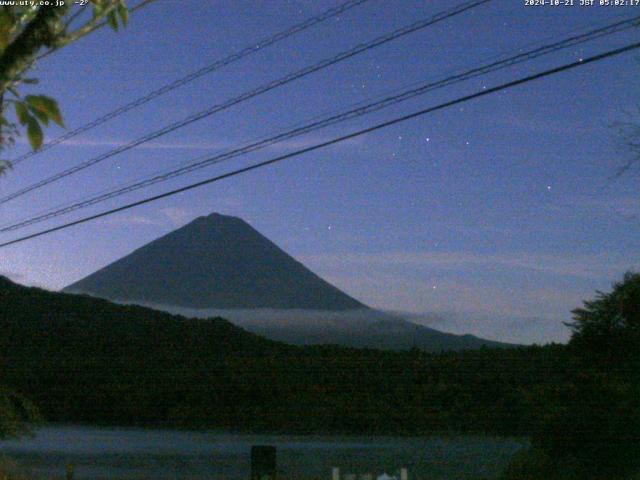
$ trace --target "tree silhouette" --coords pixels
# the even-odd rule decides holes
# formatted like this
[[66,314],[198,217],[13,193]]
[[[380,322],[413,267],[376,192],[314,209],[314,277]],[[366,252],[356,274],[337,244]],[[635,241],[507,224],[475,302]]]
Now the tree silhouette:
[[545,412],[532,439],[532,450],[516,459],[506,473],[505,479],[552,479],[578,478],[592,480],[625,479],[640,470],[640,274],[627,272],[622,281],[615,283],[610,293],[597,292],[595,299],[585,301],[583,307],[573,310],[573,322],[567,324],[572,330],[567,359],[571,373],[564,384],[548,399],[544,408]]
[[573,310],[573,321],[567,325],[573,330],[570,345],[583,356],[590,366],[626,374],[637,375],[639,370],[632,371],[633,366],[637,367],[640,354],[640,274],[630,272],[624,275],[623,281],[615,283],[610,293],[597,292],[595,300],[584,301],[584,307]]

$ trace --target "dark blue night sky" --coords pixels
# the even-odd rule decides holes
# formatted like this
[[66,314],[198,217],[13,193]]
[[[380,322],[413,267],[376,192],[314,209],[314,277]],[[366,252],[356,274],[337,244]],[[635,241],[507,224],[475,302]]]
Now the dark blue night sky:
[[[214,212],[240,216],[317,273],[365,303],[383,309],[416,313],[440,313],[440,321],[429,320],[434,327],[512,341],[537,342],[566,339],[570,310],[640,264],[640,200],[637,170],[615,179],[616,170],[629,158],[614,125],[629,118],[640,121],[638,55],[633,52],[445,110],[266,168],[90,223],[1,250],[0,271],[19,282],[59,289],[196,217]],[[113,158],[83,172],[0,206],[0,221],[3,225],[199,157],[224,151],[349,106],[432,79],[438,79],[493,59],[640,13],[640,7],[526,7],[523,0],[495,0],[483,6],[309,76]],[[79,126],[145,93],[339,3],[325,0],[251,1],[160,0],[134,14],[126,30],[116,33],[106,28],[43,60],[34,71],[41,83],[32,90],[57,97],[69,128]],[[454,6],[454,1],[372,0],[340,16],[218,71],[21,164],[0,180],[2,196],[191,114],[394,29]],[[80,211],[71,215],[0,237],[2,241],[265,159],[522,76],[639,40],[640,30],[636,29],[437,91],[390,108]],[[27,151],[27,145],[20,141],[12,155]],[[56,127],[46,132],[52,138],[64,132]]]

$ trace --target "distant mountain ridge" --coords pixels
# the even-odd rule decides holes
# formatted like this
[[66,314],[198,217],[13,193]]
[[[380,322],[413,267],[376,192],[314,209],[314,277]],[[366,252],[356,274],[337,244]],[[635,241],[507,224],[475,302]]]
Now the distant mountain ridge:
[[332,344],[350,347],[398,350],[417,348],[433,352],[479,348],[483,346],[500,347],[509,345],[472,336],[446,333],[407,321],[401,317],[372,309],[320,278],[241,219],[215,213],[205,217],[200,217],[182,227],[147,244],[124,257],[64,289],[68,293],[83,293],[120,303],[140,305],[193,318],[225,317],[240,327],[269,339],[297,345]]
[[188,224],[147,244],[124,257],[64,289],[65,292],[86,293],[111,300],[161,303],[190,308],[255,308],[345,310],[368,307],[322,279],[286,253],[240,218],[215,213],[205,217],[199,217]]
[[168,305],[142,304],[146,307],[190,318],[204,318],[221,317],[250,332],[272,340],[300,346],[333,344],[346,347],[367,348],[386,350],[405,350],[416,348],[430,352],[455,351],[488,347],[506,348],[516,346],[512,344],[488,340],[473,335],[448,333],[408,321],[400,315],[385,312],[369,308],[349,311],[284,310],[262,309],[258,310],[222,309],[187,309]]

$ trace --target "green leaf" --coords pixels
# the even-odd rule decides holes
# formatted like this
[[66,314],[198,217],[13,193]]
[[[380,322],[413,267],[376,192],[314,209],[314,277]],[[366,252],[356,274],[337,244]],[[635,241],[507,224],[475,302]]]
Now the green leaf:
[[27,125],[27,134],[29,142],[33,150],[38,150],[42,145],[44,137],[42,130],[38,122],[35,117],[29,115]]
[[48,119],[52,120],[57,124],[64,127],[64,123],[56,101],[50,97],[42,95],[34,96],[36,95],[26,95],[25,99],[31,111],[42,119],[42,114]]
[[94,1],[93,13],[93,17],[94,19],[102,16],[104,10],[104,6],[102,4],[95,2]]
[[44,111],[32,108],[29,108],[30,112],[43,124],[46,126],[50,125],[49,124],[49,119],[48,115]]
[[4,51],[10,42],[11,37],[11,33],[14,25],[15,19],[10,10],[8,9],[2,9],[0,12],[0,51]]
[[22,125],[26,124],[30,115],[29,114],[27,108],[24,103],[20,102],[16,102],[15,107],[16,115],[19,121]]
[[113,10],[107,15],[107,20],[109,25],[113,30],[117,31],[118,29],[118,22],[116,12],[117,11]]
[[117,11],[120,17],[123,26],[126,26],[128,22],[128,17],[129,13],[125,3],[122,0],[118,5],[117,7]]

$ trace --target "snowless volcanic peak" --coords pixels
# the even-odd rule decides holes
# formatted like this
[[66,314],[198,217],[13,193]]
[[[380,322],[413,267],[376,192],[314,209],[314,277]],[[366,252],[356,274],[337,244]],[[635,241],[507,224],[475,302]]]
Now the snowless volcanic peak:
[[91,295],[118,301],[153,303],[194,308],[260,308],[338,310],[360,309],[366,306],[317,276],[240,218],[213,213],[196,219],[184,226],[147,244],[124,257],[64,289],[68,292],[86,293]]

